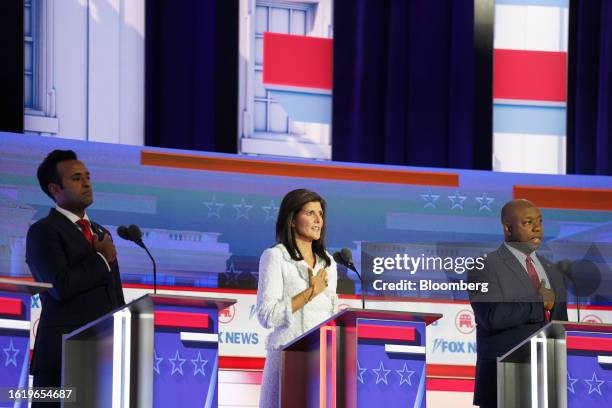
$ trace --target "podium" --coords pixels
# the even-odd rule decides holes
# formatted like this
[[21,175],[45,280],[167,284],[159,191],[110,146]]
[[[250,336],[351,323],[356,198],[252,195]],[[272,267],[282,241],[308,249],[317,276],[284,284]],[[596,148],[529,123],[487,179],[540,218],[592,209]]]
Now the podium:
[[378,310],[345,309],[304,334],[285,346],[281,354],[281,370],[280,391],[281,407],[370,407],[379,406],[387,408],[398,407],[425,407],[426,355],[426,326],[443,316],[436,314]]
[[225,299],[148,294],[70,333],[63,336],[62,387],[75,387],[77,403],[68,406],[83,407],[217,407],[218,339],[218,312],[236,302],[232,299]]
[[608,324],[565,322],[553,321],[548,324],[501,357],[497,361],[498,391],[498,404],[499,408],[527,407],[540,408],[553,407],[582,408],[612,406],[612,325]]
[[[0,368],[0,387],[22,388],[28,387],[30,339],[31,321],[30,323],[31,296],[52,288],[52,284],[4,278],[0,278],[0,350]],[[22,401],[23,406],[27,408],[27,401]]]

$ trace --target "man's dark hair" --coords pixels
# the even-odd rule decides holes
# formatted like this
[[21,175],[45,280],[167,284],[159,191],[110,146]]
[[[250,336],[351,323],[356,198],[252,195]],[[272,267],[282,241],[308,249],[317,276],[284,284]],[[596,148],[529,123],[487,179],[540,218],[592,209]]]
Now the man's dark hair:
[[63,188],[62,180],[57,170],[57,165],[59,162],[78,159],[76,153],[71,150],[55,150],[50,153],[47,156],[39,166],[37,172],[37,177],[41,188],[45,194],[55,201],[55,200],[48,188],[49,183],[54,183],[59,185]]
[[308,202],[319,202],[323,211],[323,226],[322,224],[320,239],[312,242],[312,248],[314,253],[324,260],[326,268],[332,263],[326,252],[325,244],[326,224],[326,203],[324,199],[315,192],[304,189],[297,189],[286,194],[281,203],[276,224],[276,241],[284,245],[293,260],[298,261],[302,260],[303,256],[300,252],[297,246],[294,232],[291,225],[298,213]]

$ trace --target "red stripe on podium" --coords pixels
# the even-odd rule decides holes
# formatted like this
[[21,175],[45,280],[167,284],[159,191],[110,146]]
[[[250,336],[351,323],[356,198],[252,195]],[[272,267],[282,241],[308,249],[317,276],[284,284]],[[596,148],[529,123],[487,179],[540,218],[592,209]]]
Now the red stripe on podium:
[[576,350],[594,351],[601,352],[612,352],[612,338],[593,337],[589,337],[567,336],[567,349]]
[[265,363],[265,358],[261,357],[249,357],[227,356],[218,356],[219,368],[222,369],[247,370],[263,370]]
[[5,315],[20,316],[22,312],[22,300],[15,298],[8,298],[0,297],[0,314]]
[[183,312],[165,311],[156,311],[154,319],[155,326],[178,328],[186,328],[207,329],[209,326],[209,315],[202,313]]
[[474,391],[474,380],[460,379],[441,379],[433,378],[435,379],[428,378],[426,381],[426,390],[431,391],[463,392],[470,392],[470,393]]
[[401,341],[415,341],[416,336],[414,327],[383,326],[378,325],[360,324],[358,326],[358,338],[363,339],[387,340],[394,341],[392,340]]

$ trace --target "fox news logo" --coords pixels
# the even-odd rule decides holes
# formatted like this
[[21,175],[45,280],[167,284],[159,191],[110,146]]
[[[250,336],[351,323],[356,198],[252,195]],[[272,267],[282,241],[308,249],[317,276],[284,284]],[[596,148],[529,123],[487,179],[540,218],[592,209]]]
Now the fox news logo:
[[454,341],[448,341],[444,339],[434,339],[433,352],[436,353],[476,353],[476,342]]
[[234,344],[255,345],[259,344],[259,334],[254,332],[223,332],[219,331],[219,344]]

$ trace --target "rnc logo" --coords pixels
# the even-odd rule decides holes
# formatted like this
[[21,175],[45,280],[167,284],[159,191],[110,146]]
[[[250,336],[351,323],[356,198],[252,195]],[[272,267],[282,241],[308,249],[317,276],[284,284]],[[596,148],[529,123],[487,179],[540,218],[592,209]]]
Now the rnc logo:
[[589,314],[591,315],[584,316],[582,320],[582,322],[589,323],[603,323],[602,319],[599,317],[595,315]]
[[469,334],[473,332],[476,328],[474,315],[472,311],[464,309],[457,313],[455,320],[455,324],[459,332],[465,334]]
[[219,322],[223,324],[227,324],[231,322],[233,319],[235,315],[235,309],[234,305],[230,305],[229,307],[219,311]]

